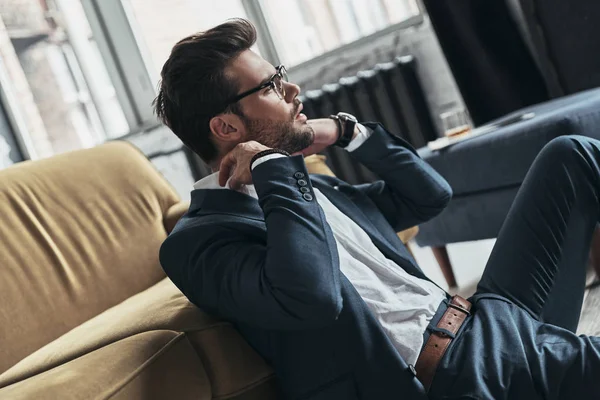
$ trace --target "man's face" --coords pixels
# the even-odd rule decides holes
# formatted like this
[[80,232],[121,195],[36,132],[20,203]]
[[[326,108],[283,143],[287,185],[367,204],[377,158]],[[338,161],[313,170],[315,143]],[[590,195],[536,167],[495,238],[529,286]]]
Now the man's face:
[[[295,84],[284,82],[285,95],[282,99],[275,90],[269,87],[261,90],[238,101],[244,114],[241,118],[244,124],[243,142],[253,140],[269,147],[281,149],[291,153],[299,152],[310,145],[314,139],[313,129],[306,122],[306,116],[300,114],[301,104],[297,97],[301,89]],[[252,51],[246,50],[237,57],[227,69],[226,73],[238,80],[240,87],[238,94],[254,88],[265,82],[276,73],[276,69],[269,63]]]

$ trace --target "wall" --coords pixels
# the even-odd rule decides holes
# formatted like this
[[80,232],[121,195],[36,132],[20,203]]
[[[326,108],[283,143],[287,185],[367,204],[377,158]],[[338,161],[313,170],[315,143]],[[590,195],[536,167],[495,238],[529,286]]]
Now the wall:
[[292,81],[300,85],[304,91],[318,88],[327,83],[336,82],[341,77],[355,75],[358,71],[372,68],[377,63],[392,61],[395,57],[410,54],[414,56],[418,63],[418,70],[434,122],[441,133],[441,123],[439,116],[442,112],[457,108],[463,108],[464,104],[429,20],[426,15],[420,25],[388,32],[383,35],[374,35],[332,52],[324,56],[290,69],[289,74]]

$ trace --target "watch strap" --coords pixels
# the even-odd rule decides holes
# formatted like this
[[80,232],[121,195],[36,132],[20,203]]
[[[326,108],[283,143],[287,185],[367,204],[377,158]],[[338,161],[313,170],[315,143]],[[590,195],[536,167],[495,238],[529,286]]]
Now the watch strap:
[[334,144],[338,144],[337,143],[341,138],[343,134],[344,127],[340,118],[336,115],[330,115],[329,118],[334,120],[336,123],[338,127],[338,138]]
[[345,116],[336,115],[332,117],[338,121],[338,128],[340,132],[338,139],[334,145],[344,148],[348,146],[354,136],[354,132],[357,122],[354,118],[349,118]]

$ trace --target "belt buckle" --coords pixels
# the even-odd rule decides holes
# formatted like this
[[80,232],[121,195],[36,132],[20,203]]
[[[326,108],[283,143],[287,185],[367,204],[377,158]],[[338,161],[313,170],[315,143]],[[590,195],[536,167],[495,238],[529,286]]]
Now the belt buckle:
[[448,307],[451,308],[455,309],[464,313],[468,316],[472,315],[471,314],[470,311],[459,305],[451,303],[448,303]]

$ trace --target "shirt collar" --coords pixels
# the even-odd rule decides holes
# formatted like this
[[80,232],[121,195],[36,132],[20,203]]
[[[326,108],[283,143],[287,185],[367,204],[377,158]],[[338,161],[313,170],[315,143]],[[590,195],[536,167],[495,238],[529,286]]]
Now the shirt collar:
[[[224,187],[219,185],[218,178],[218,172],[216,172],[207,176],[196,182],[193,187],[195,189],[227,189],[231,190],[229,183],[229,179]],[[254,185],[242,185],[238,192],[246,194],[258,200],[258,197]]]

